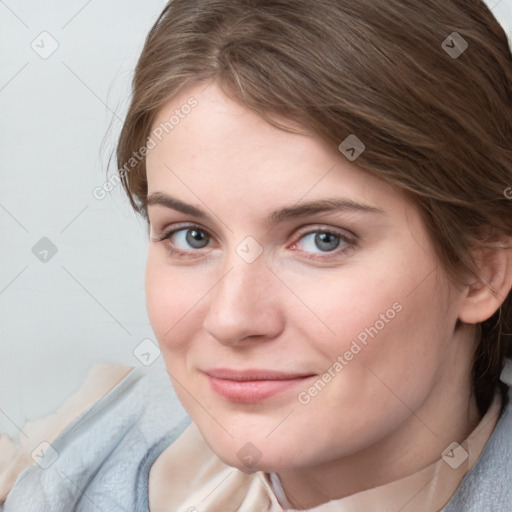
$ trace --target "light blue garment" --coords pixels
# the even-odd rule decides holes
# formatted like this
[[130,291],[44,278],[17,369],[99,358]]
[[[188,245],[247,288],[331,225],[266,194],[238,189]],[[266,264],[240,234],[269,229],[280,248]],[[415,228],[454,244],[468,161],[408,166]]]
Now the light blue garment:
[[[149,470],[156,459],[185,429],[192,422],[178,400],[165,369],[150,370],[137,367],[107,395],[68,426],[52,444],[59,456],[45,469],[39,466],[29,468],[21,473],[6,500],[3,512],[148,512],[148,482]],[[441,512],[512,512],[512,407],[508,403],[491,437],[487,443],[476,465],[468,472],[454,495]],[[510,387],[507,382],[510,397]]]
[[[21,473],[10,492],[4,505],[4,512],[115,512],[126,511],[149,512],[147,490],[149,469],[158,456],[191,422],[173,390],[168,373],[163,368],[151,369],[140,367],[133,370],[109,393],[69,425],[50,446],[59,453],[54,463],[45,469],[39,466],[28,468]],[[43,457],[41,464],[46,465]]]

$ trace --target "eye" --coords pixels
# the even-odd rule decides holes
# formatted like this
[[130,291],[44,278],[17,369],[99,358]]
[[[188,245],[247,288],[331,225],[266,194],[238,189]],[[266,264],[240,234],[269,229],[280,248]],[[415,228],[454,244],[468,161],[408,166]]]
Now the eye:
[[206,231],[198,226],[189,226],[185,227],[172,229],[163,234],[159,237],[152,239],[157,242],[165,242],[166,249],[173,255],[179,257],[194,256],[193,253],[208,246],[211,238]]
[[324,252],[328,252],[336,249],[340,245],[341,239],[340,237],[332,233],[328,232],[315,232],[302,237],[302,241],[304,249],[309,252],[314,252],[314,249],[317,248]]
[[[323,259],[338,256],[345,253],[356,245],[356,240],[332,228],[318,228],[300,233],[299,237],[290,248],[305,253],[305,257],[309,259]],[[209,246],[212,239],[206,230],[196,225],[188,225],[171,229],[153,240],[157,242],[164,242],[166,248],[172,256],[180,258],[192,258],[204,255],[201,251]]]
[[301,251],[318,255],[326,254],[326,257],[333,255],[330,253],[337,254],[344,253],[355,245],[355,241],[346,235],[331,229],[316,229],[316,230],[303,233],[299,240],[293,244],[292,249],[298,248]]
[[[188,228],[176,230],[170,233],[166,238],[173,240],[173,244],[178,246],[178,248],[184,250],[188,250],[190,247],[194,249],[201,249],[207,246],[209,241],[209,236],[202,230],[196,227]],[[179,247],[180,245],[185,245],[181,247]]]

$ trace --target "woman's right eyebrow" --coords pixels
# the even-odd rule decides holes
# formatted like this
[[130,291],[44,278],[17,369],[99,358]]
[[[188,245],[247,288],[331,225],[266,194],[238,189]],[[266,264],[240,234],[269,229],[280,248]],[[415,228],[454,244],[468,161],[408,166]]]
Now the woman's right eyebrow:
[[[325,213],[338,211],[343,212],[347,211],[376,214],[387,214],[384,210],[375,206],[361,203],[348,198],[338,197],[330,198],[320,199],[284,207],[271,213],[267,217],[268,224],[272,226],[285,221],[318,213]],[[146,206],[160,205],[186,214],[192,215],[200,219],[210,219],[210,216],[204,211],[177,198],[168,195],[162,192],[156,192],[148,196]]]
[[146,205],[147,207],[155,205],[159,205],[171,209],[200,218],[208,219],[209,217],[205,212],[199,209],[192,205],[186,203],[176,198],[170,196],[162,192],[155,192],[147,197]]

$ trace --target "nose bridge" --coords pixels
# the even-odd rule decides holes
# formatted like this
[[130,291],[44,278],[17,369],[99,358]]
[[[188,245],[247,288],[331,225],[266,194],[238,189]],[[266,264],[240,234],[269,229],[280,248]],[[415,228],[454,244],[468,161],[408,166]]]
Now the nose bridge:
[[234,257],[229,259],[227,272],[218,284],[215,295],[215,300],[226,301],[231,307],[240,306],[248,306],[252,303],[259,303],[267,294],[261,293],[268,289],[270,272],[266,265],[265,259],[261,256],[252,262],[248,262],[234,253]]
[[204,324],[205,329],[219,341],[225,344],[231,344],[250,336],[275,336],[281,327],[281,317],[275,303],[276,297],[269,289],[272,285],[272,274],[267,267],[265,258],[261,255],[250,263],[246,261],[237,254],[225,260],[226,265],[224,274],[212,291],[209,301],[207,314]]

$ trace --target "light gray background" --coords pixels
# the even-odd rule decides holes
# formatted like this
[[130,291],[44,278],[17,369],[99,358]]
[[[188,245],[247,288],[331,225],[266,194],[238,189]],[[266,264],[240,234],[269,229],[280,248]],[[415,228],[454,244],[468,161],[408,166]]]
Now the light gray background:
[[[109,361],[132,365],[141,365],[131,352],[145,337],[154,338],[146,313],[144,294],[144,271],[147,240],[144,224],[131,210],[120,186],[101,201],[93,198],[92,189],[105,183],[107,162],[126,111],[133,69],[148,31],[165,4],[164,0],[137,1],[57,0],[44,2],[7,0],[0,2],[0,184],[0,228],[2,236],[0,275],[0,430],[14,436],[25,421],[51,412],[81,384],[91,366],[100,361]],[[32,247],[43,237],[48,237],[58,248],[57,254],[45,264],[32,255]],[[52,43],[48,36],[39,36],[45,30],[58,42],[58,49],[45,60],[31,48],[32,41],[48,51]]]
[[[91,366],[102,360],[140,366],[132,351],[145,338],[154,339],[147,315],[144,294],[144,273],[147,239],[143,222],[135,216],[119,186],[103,200],[94,199],[92,189],[105,183],[107,159],[114,146],[126,110],[132,73],[146,34],[165,4],[165,0],[57,0],[42,2],[31,0],[0,0],[0,226],[1,234],[0,301],[0,430],[14,436],[27,419],[40,417],[56,409],[80,384]],[[512,0],[489,0],[488,4],[508,32],[512,35]],[[32,252],[32,247],[44,236],[57,245],[58,253],[43,264]],[[52,50],[52,44],[59,47],[49,57],[43,53]],[[161,357],[154,364],[162,364]]]

